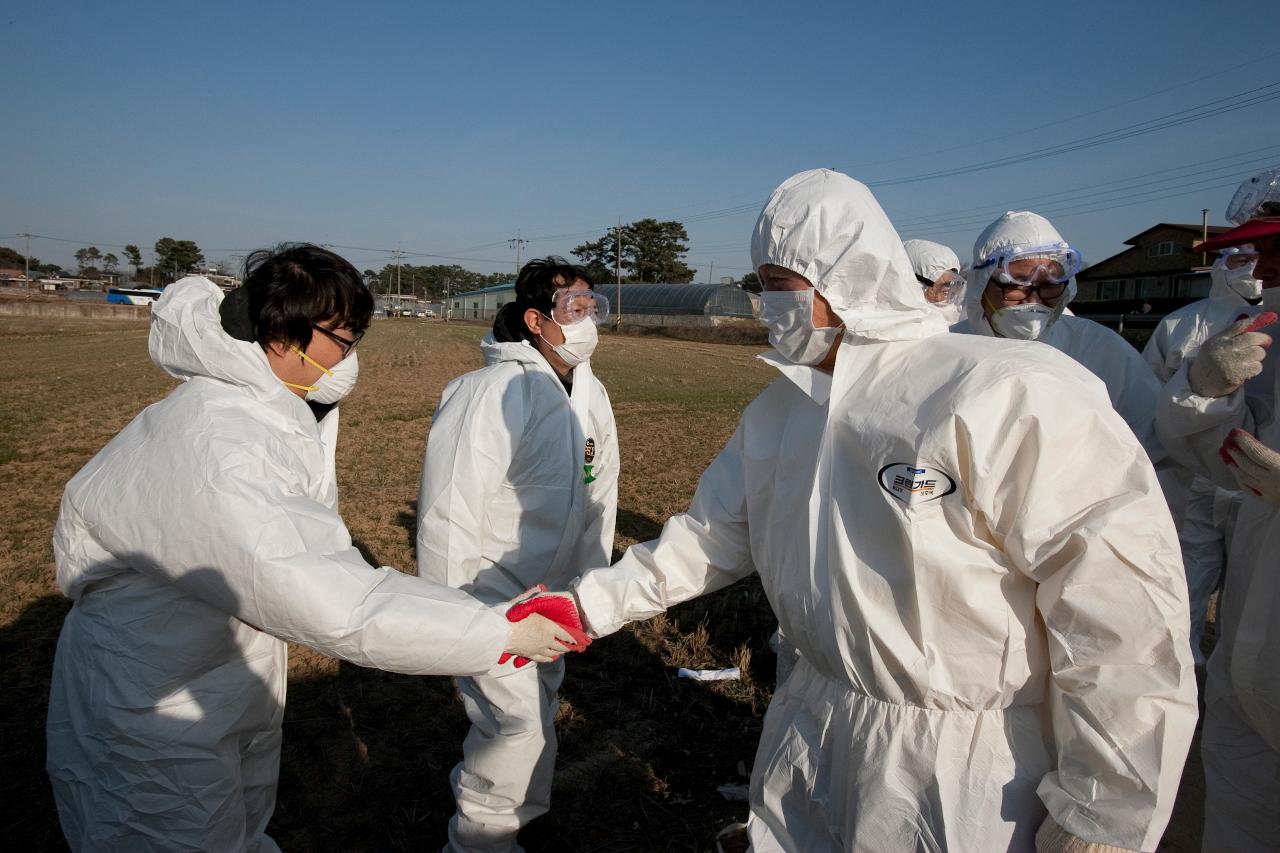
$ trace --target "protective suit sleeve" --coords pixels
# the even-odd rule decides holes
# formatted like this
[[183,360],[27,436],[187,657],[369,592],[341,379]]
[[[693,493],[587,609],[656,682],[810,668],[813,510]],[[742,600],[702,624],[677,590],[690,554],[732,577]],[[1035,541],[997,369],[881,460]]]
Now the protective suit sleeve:
[[470,376],[457,380],[446,388],[431,425],[420,483],[417,514],[416,550],[418,575],[455,588],[471,583],[489,563],[482,541],[489,522],[492,498],[506,481],[514,453],[523,435],[527,409],[524,384],[500,373],[483,381],[470,381]]
[[1195,394],[1188,378],[1190,361],[1185,361],[1164,387],[1157,407],[1156,424],[1160,439],[1175,460],[1208,479],[1221,488],[1234,491],[1240,487],[1223,461],[1219,451],[1231,429],[1243,429],[1256,435],[1258,428],[1270,418],[1261,405],[1251,406],[1244,386],[1223,397],[1205,397]]
[[1011,565],[1037,582],[1036,605],[1047,635],[1050,671],[1046,697],[1056,749],[1056,768],[1042,779],[1038,792],[1057,824],[1081,839],[1136,850],[1154,850],[1168,821],[1197,716],[1196,691],[1189,641],[1188,594],[1175,530],[1148,460],[1095,385],[1041,375],[1009,378],[969,402],[969,423],[982,419],[983,429],[969,430],[975,502]]
[[1116,351],[1120,361],[1118,375],[1109,376],[1105,379],[1114,407],[1146,450],[1150,460],[1159,473],[1168,455],[1157,435],[1154,419],[1160,393],[1160,383],[1152,374],[1147,362],[1131,346],[1117,338]]
[[[462,593],[386,568],[372,568],[353,545],[348,530],[334,509],[307,496],[301,484],[261,446],[244,442],[236,435],[214,439],[191,468],[202,472],[183,494],[181,507],[166,506],[165,495],[154,494],[131,513],[114,513],[94,526],[92,535],[103,548],[129,567],[173,584],[194,597],[269,634],[365,666],[411,674],[478,674],[488,671],[504,647],[510,628],[503,615]],[[89,502],[104,502],[104,483],[84,495]],[[171,523],[154,525],[148,516],[172,518]],[[84,507],[75,507],[75,517],[84,518]]]
[[597,385],[596,393],[603,404],[600,408],[600,415],[606,424],[604,436],[598,457],[605,463],[598,467],[595,480],[588,485],[588,499],[586,507],[586,527],[583,534],[583,542],[586,547],[581,550],[585,566],[605,566],[612,560],[615,532],[618,484],[620,475],[620,453],[615,422],[607,393],[602,385]]
[[1167,364],[1170,341],[1170,331],[1167,321],[1161,321],[1156,327],[1141,353],[1143,360],[1151,369],[1157,380],[1161,383],[1168,381],[1170,374]]
[[748,531],[743,460],[743,432],[741,424],[728,443],[702,475],[688,511],[668,519],[658,539],[632,546],[620,560],[611,567],[594,569],[584,574],[573,587],[585,625],[596,637],[611,634],[628,621],[648,618],[684,601],[724,587],[754,572]]

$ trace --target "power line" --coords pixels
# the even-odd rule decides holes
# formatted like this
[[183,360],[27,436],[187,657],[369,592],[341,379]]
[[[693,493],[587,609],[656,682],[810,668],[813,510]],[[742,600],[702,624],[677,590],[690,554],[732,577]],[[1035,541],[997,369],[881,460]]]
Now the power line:
[[[1060,219],[1153,202],[1181,196],[1204,192],[1210,190],[1231,187],[1238,185],[1238,178],[1211,186],[1171,192],[1150,198],[1145,198],[1134,201],[1127,201],[1094,207],[1087,209],[1070,212],[1052,212],[1052,217]],[[965,232],[971,232],[976,228],[988,223],[985,219],[980,222],[972,223],[957,227],[938,230],[931,230],[901,234],[905,238],[930,234],[936,235]]]
[[507,241],[510,246],[514,247],[516,255],[515,266],[517,276],[519,273],[522,247],[529,242],[520,236],[520,232],[518,229],[516,237],[511,238]]
[[[860,169],[868,166],[881,165],[970,148],[1024,135],[1055,126],[1065,124],[1145,100],[1239,70],[1280,56],[1280,50],[1207,74],[1202,75],[1097,108],[1031,127],[1025,127],[993,137],[965,144],[882,160],[852,164],[849,169]],[[738,197],[755,199],[749,202],[730,205],[680,218],[682,222],[689,223],[731,217],[759,210],[763,204],[771,187],[759,192]],[[609,225],[582,231],[530,237],[529,242],[543,243],[558,240],[596,236],[608,230]],[[468,249],[448,250],[455,254],[501,245],[502,241]],[[676,212],[710,203],[704,202],[667,209],[669,213]],[[1222,100],[1231,100],[1241,95],[1234,95]]]
[[[1249,163],[1270,162],[1275,155],[1280,153],[1280,145],[1271,145],[1219,157],[1187,163],[1130,176],[1119,180],[1080,186],[1065,190],[1042,194],[988,206],[1009,209],[1034,204],[1042,204],[1051,199],[1079,195],[1087,196],[1099,194],[1087,191],[1101,188],[1105,190],[1119,190],[1127,184],[1142,184],[1145,178],[1171,173],[1180,179],[1206,173],[1189,171],[1204,166],[1244,157],[1250,158],[1221,168],[1239,168]],[[975,209],[971,205],[963,208],[898,218],[894,224],[903,225],[918,224],[931,221],[952,219],[959,215],[973,215]],[[1271,152],[1266,158],[1249,157],[1262,152]]]
[[883,165],[976,147],[1017,136],[1021,136],[1056,126],[1073,122],[1117,108],[1144,100],[1236,71],[1245,67],[1280,57],[1280,52],[1274,52],[1218,71],[1110,104],[1106,106],[1069,116],[1039,125],[1022,128],[996,136],[968,143],[876,161],[871,161],[850,165],[850,169],[860,169],[868,166]]
[[894,186],[974,173],[1037,160],[1120,141],[1236,111],[1280,98],[1280,80],[1216,101],[1209,102],[1134,124],[1035,150],[951,168],[875,181],[866,181],[868,187],[881,187]]
[[[1199,121],[1280,99],[1280,80],[1216,100],[1207,102],[1140,122],[1038,149],[956,167],[868,182],[868,186],[877,187],[895,186],[975,173],[1043,159],[1124,140]],[[330,244],[336,248],[394,256],[428,258],[476,263],[502,264],[508,262],[501,259],[479,258],[456,254],[416,251],[402,253],[397,249]],[[684,217],[685,224],[735,216],[758,210],[763,199]],[[516,246],[518,259],[521,246],[535,240],[539,242],[598,234],[603,228],[590,231],[546,236],[527,240],[519,236],[506,242]],[[83,246],[91,245],[123,249],[125,245],[32,234],[27,239],[41,239]],[[922,226],[931,221],[941,225],[949,220],[920,217],[911,221],[910,226]],[[1095,212],[1129,204],[1088,208],[1079,212]],[[475,250],[501,245],[500,240],[471,248]],[[1114,195],[1118,188],[1114,187],[1093,195]],[[1140,100],[1170,89],[1129,100]],[[1065,191],[1054,195],[1069,195],[1079,191]],[[1183,195],[1199,190],[1188,190],[1175,195]],[[234,250],[214,249],[210,252],[225,252]]]
[[[1175,181],[1180,188],[1188,186],[1189,179],[1205,175],[1214,175],[1214,181],[1230,174],[1242,179],[1260,166],[1272,162],[1273,156],[1247,159],[1226,165],[1195,171],[1193,167],[1241,156],[1233,155],[1229,157],[1205,161],[1171,169],[1158,170],[1111,184],[1097,184],[1003,203],[896,219],[895,226],[902,228],[915,228],[948,225],[967,221],[976,216],[994,216],[1006,210],[1066,206],[1070,208],[1091,198],[1100,201],[1111,201],[1106,196],[1129,197],[1134,190],[1147,190]],[[1166,172],[1176,173],[1153,181],[1145,181],[1140,179]]]
[[[1081,199],[1069,199],[1043,205],[1035,205],[1037,211],[1046,215],[1080,211],[1088,212],[1110,209],[1113,202],[1126,202],[1147,196],[1158,195],[1174,190],[1178,192],[1213,189],[1223,185],[1228,186],[1237,185],[1240,180],[1252,174],[1252,170],[1239,170],[1233,173],[1221,174],[1195,181],[1181,182],[1174,186],[1155,186],[1168,180],[1154,182],[1146,188],[1136,187],[1110,194],[1115,197],[1085,201]],[[993,216],[1011,208],[1007,204],[992,208],[985,213],[974,210],[970,215],[933,222],[916,223],[903,226],[913,228],[969,224],[979,224]],[[1227,179],[1227,183],[1222,184],[1223,179]]]

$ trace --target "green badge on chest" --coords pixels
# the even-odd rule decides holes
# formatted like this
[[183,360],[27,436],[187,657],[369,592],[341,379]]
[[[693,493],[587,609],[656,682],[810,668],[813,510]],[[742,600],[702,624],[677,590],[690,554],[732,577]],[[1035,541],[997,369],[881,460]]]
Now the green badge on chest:
[[593,465],[596,449],[596,445],[593,438],[587,438],[584,451],[584,464],[583,469],[584,473],[583,482],[585,484],[591,483],[596,479],[593,474]]

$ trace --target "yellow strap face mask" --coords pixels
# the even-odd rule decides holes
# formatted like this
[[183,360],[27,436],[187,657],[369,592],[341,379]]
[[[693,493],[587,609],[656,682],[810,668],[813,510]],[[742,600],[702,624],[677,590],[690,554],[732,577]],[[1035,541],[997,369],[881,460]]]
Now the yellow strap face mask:
[[[290,347],[291,351],[297,354],[304,360],[321,371],[325,374],[332,376],[334,372],[330,369],[325,367],[316,361],[295,345]],[[318,390],[318,386],[314,385],[303,385],[287,382],[283,382],[287,387],[307,392],[314,392]]]

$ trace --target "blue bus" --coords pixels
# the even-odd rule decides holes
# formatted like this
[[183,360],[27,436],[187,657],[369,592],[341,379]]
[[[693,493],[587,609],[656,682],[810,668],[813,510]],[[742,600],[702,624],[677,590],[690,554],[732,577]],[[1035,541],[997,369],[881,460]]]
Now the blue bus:
[[112,288],[108,290],[107,299],[108,303],[131,305],[149,305],[161,296],[163,291],[157,288],[140,287],[142,288]]

